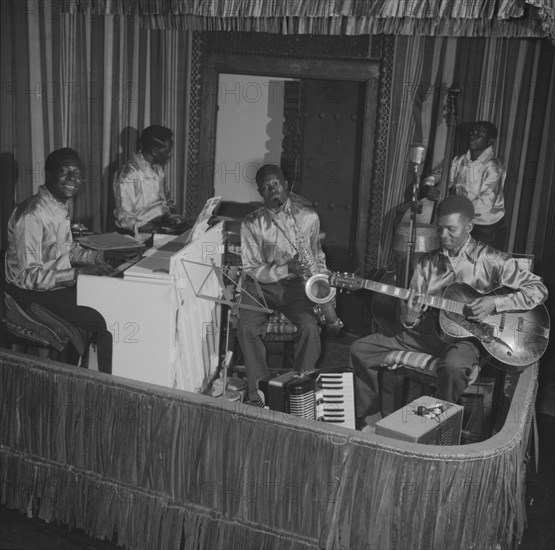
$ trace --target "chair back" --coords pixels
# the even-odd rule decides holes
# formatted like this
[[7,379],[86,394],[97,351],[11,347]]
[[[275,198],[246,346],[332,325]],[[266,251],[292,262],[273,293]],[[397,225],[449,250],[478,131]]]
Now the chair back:
[[517,260],[518,265],[521,270],[533,272],[534,262],[534,254],[520,254],[514,253],[509,255],[510,257]]

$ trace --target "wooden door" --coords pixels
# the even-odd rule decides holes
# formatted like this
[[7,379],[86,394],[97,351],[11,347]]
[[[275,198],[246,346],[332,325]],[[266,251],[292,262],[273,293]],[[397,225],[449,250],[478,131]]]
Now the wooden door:
[[[365,90],[365,83],[348,81],[311,79],[302,79],[300,101],[302,155],[297,186],[297,192],[313,203],[320,218],[321,228],[325,235],[323,245],[326,255],[328,268],[334,271],[352,271],[356,269],[356,239],[360,166],[360,153]],[[348,328],[355,329],[359,322],[355,317],[356,301],[353,296],[339,295],[337,302],[338,313]]]

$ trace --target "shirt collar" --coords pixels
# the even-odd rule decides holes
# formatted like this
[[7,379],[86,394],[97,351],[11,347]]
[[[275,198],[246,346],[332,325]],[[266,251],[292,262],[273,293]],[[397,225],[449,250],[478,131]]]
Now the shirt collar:
[[142,171],[151,170],[157,173],[161,170],[161,166],[157,163],[151,164],[145,159],[141,151],[140,150],[134,153],[135,159],[139,167]]
[[51,208],[60,207],[69,212],[69,208],[67,203],[68,201],[63,202],[56,199],[53,194],[49,191],[45,184],[39,186],[38,191],[40,197],[44,199]]
[[265,209],[269,214],[271,217],[278,218],[284,216],[286,216],[288,212],[292,212],[292,203],[289,197],[288,197],[284,204],[277,210],[275,210],[275,211],[265,207]]
[[463,254],[467,256],[467,257],[471,257],[470,251],[473,247],[476,241],[472,238],[470,234],[467,237],[467,238],[461,247],[456,255],[450,257],[448,250],[441,248],[441,254],[448,258],[452,261],[456,261],[460,260]]
[[466,154],[466,158],[467,162],[474,162],[485,163],[491,159],[494,155],[493,149],[491,145],[490,145],[481,153],[477,159],[473,160],[472,160],[470,155],[470,151],[468,150]]

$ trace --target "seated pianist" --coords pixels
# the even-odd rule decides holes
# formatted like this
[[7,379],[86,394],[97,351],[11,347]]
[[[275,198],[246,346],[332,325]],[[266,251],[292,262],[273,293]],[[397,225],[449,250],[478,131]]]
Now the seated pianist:
[[439,357],[437,397],[455,404],[465,389],[478,375],[480,354],[476,346],[469,341],[459,340],[455,343],[447,343],[440,338],[437,331],[437,312],[427,309],[424,303],[424,295],[441,296],[446,288],[453,282],[466,283],[481,293],[485,293],[502,286],[514,291],[508,294],[492,296],[483,296],[470,301],[465,308],[466,317],[472,321],[482,321],[490,314],[516,310],[530,310],[547,300],[547,290],[540,277],[528,271],[521,270],[516,260],[488,245],[475,240],[470,234],[473,228],[474,208],[468,197],[460,195],[450,195],[438,207],[437,226],[441,247],[420,257],[415,268],[410,287],[414,292],[409,300],[401,303],[400,319],[403,328],[399,334],[388,338],[379,332],[354,341],[350,349],[350,363],[356,373],[356,412],[358,428],[364,428],[364,417],[380,412],[380,400],[377,369],[389,351],[396,350],[423,352]]
[[116,175],[113,183],[116,207],[114,211],[116,226],[120,232],[136,236],[140,233],[154,233],[181,234],[191,227],[177,212],[174,203],[169,199],[163,167],[171,157],[173,149],[173,132],[167,127],[153,125],[144,129],[140,138],[141,149],[133,154]]
[[[5,259],[5,290],[25,311],[35,302],[66,322],[71,333],[72,326],[89,340],[94,339],[97,345],[99,370],[111,374],[112,350],[112,337],[102,316],[94,309],[78,306],[76,302],[76,282],[78,274],[97,275],[111,275],[115,273],[114,265],[129,260],[128,253],[117,251],[95,251],[85,249],[73,240],[67,202],[75,196],[83,182],[80,159],[76,151],[67,147],[53,151],[48,157],[45,164],[45,183],[39,187],[38,193],[26,199],[13,212],[8,223],[8,247]],[[75,342],[76,334],[73,339],[70,333],[70,341]]]

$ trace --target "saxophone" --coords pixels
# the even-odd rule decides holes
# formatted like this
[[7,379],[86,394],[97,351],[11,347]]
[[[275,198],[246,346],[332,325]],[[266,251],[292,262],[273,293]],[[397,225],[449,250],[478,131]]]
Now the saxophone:
[[325,273],[321,273],[313,253],[304,236],[297,224],[290,206],[285,212],[291,219],[295,237],[295,244],[299,261],[305,266],[310,273],[310,277],[303,277],[306,282],[305,287],[305,291],[309,299],[315,303],[314,310],[319,323],[324,326],[327,332],[332,335],[338,335],[344,323],[338,318],[333,302],[336,294],[336,289],[329,284],[329,277]]

